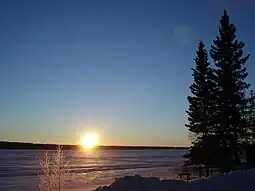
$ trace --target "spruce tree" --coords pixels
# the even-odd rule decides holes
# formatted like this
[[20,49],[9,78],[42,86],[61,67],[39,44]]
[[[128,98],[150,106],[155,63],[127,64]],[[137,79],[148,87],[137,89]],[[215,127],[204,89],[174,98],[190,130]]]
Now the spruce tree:
[[[233,161],[233,165],[237,165],[240,161],[239,155],[240,145],[241,145],[240,140],[246,139],[248,135],[248,129],[246,125],[246,121],[243,117],[242,112],[247,105],[247,101],[245,93],[249,86],[245,81],[248,74],[245,65],[250,55],[244,56],[243,52],[244,42],[240,41],[236,39],[236,29],[235,25],[230,23],[230,20],[226,10],[224,10],[224,15],[221,17],[219,30],[219,34],[213,42],[210,53],[212,59],[216,67],[215,70],[215,76],[214,81],[217,86],[216,104],[217,108],[216,110],[217,116],[214,122],[218,128],[216,133],[219,137],[221,146],[225,154],[223,164],[225,167]],[[225,156],[227,152],[228,156]]]
[[214,85],[211,79],[213,75],[212,70],[208,61],[208,54],[204,44],[201,40],[198,45],[197,55],[194,60],[195,64],[195,68],[192,68],[194,81],[190,87],[191,95],[187,98],[189,103],[189,107],[187,111],[188,117],[188,123],[184,125],[187,127],[189,131],[195,135],[196,139],[193,143],[193,145],[190,150],[190,153],[184,157],[191,159],[190,160],[190,164],[203,164],[207,166],[209,165],[209,151],[206,145],[208,145],[207,141],[209,140],[208,138],[213,129],[212,126],[212,93]]

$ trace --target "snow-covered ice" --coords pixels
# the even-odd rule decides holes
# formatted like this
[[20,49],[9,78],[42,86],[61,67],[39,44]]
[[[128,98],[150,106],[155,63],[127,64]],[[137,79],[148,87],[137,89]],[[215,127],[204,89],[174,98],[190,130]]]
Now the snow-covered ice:
[[227,190],[236,191],[251,191],[255,190],[255,169],[247,171],[238,171],[232,172],[228,174],[222,174],[215,176],[210,177],[207,179],[190,181],[186,182],[179,180],[160,180],[159,178],[151,177],[142,177],[138,175],[132,176],[127,176],[120,178],[116,179],[110,186],[105,186],[97,188],[96,191],[229,191]]

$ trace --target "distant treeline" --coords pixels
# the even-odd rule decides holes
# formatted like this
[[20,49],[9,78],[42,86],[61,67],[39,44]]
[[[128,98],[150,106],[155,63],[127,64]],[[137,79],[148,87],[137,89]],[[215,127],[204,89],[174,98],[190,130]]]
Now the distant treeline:
[[[54,150],[59,146],[56,144],[36,144],[32,143],[16,142],[12,142],[0,141],[0,149],[28,149],[47,150]],[[188,147],[172,147],[150,146],[97,146],[96,149],[109,150],[135,150],[162,149],[188,149]],[[79,145],[61,145],[64,150],[74,150],[79,149],[82,147]]]

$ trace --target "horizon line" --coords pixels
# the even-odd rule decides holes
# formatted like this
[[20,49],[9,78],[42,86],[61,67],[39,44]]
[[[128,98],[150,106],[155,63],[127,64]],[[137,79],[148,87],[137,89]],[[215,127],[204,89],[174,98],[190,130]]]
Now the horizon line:
[[[173,146],[151,145],[98,145],[94,147],[96,148],[99,147],[122,147],[137,148],[135,147],[144,148],[189,148],[189,146]],[[9,141],[1,140],[0,143],[15,144],[24,144],[41,145],[45,145],[58,146],[56,145],[65,146],[80,146],[80,144],[65,144],[49,143],[41,143],[31,142],[13,141]]]

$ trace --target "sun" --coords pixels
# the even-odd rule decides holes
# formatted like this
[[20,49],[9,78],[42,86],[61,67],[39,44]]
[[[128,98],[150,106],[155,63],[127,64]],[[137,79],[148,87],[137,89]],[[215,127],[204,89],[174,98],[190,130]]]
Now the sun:
[[82,136],[81,143],[81,144],[84,148],[88,149],[95,148],[93,147],[97,146],[97,134],[95,133],[90,133],[86,134],[83,138]]

